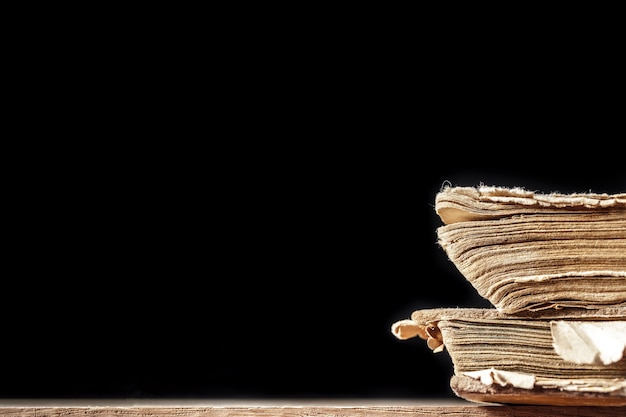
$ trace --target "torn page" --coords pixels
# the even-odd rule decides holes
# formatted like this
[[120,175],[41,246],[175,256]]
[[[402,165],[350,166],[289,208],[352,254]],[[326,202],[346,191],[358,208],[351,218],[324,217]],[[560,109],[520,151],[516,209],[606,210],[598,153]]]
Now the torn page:
[[503,387],[508,385],[519,388],[528,389],[533,389],[535,382],[535,376],[533,375],[507,371],[499,370],[492,368],[488,369],[463,373],[465,375],[478,380],[485,385],[497,384]]
[[626,347],[626,321],[596,321],[592,322],[586,321],[551,321],[550,326],[553,342],[553,346],[557,354],[566,361],[578,364],[597,364],[608,365],[620,361],[624,355]]

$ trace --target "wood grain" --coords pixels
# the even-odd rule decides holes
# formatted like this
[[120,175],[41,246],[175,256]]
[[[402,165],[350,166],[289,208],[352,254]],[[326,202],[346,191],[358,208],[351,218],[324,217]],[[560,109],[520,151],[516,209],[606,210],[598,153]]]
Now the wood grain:
[[18,416],[31,417],[102,417],[106,416],[125,417],[202,417],[206,416],[217,417],[351,417],[420,417],[443,416],[458,417],[462,416],[477,417],[578,417],[605,416],[622,417],[626,415],[626,407],[518,406],[486,405],[462,401],[415,401],[399,400],[369,401],[365,400],[267,401],[210,401],[206,400],[178,401],[128,401],[120,400],[70,401],[21,401],[0,400],[0,415],[10,417]]

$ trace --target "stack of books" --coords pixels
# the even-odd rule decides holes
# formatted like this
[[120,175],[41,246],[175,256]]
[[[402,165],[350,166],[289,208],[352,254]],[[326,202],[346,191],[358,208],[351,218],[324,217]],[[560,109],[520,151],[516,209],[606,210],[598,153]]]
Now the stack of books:
[[574,193],[539,193],[523,189],[482,185],[475,187],[443,187],[436,197],[435,209],[443,224],[437,229],[438,243],[461,274],[494,308],[434,308],[414,310],[409,318],[392,323],[391,331],[399,340],[421,337],[433,352],[448,351],[455,369],[449,385],[457,396],[474,402],[555,405],[626,405],[626,194]]

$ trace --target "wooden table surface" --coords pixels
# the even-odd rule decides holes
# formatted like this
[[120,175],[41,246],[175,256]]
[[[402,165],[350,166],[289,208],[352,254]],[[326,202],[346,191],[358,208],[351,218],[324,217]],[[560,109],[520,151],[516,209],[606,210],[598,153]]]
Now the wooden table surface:
[[560,406],[490,405],[473,403],[462,400],[411,400],[401,399],[369,400],[365,399],[293,400],[223,400],[189,399],[177,400],[89,399],[36,399],[0,399],[0,415],[10,417],[14,416],[39,417],[47,416],[64,417],[84,416],[93,417],[110,416],[123,417],[146,416],[169,417],[198,417],[202,416],[229,417],[319,417],[323,416],[344,417],[360,417],[371,416],[376,417],[443,416],[458,417],[462,416],[479,417],[538,417],[543,416],[558,417],[565,416],[570,417],[603,416],[626,417],[626,407],[574,407]]

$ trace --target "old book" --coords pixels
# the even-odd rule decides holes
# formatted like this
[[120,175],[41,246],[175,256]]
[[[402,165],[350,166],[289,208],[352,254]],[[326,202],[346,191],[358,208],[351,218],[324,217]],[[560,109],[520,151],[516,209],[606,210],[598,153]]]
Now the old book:
[[596,194],[592,193],[564,194],[557,193],[543,194],[522,189],[490,186],[468,187],[448,187],[442,189],[436,196],[435,209],[444,224],[437,229],[438,242],[453,263],[483,298],[487,298],[500,312],[513,313],[563,307],[596,308],[619,305],[626,306],[626,194]]
[[537,312],[517,316],[499,312],[495,309],[447,308],[415,310],[409,319],[397,321],[390,330],[400,340],[420,337],[435,352],[448,351],[455,371],[449,385],[457,396],[475,402],[554,405],[626,406],[626,360],[623,355],[626,345],[626,307],[608,307],[589,310],[568,309]]
[[444,187],[436,196],[435,209],[444,224],[437,228],[438,243],[461,273],[494,308],[489,309],[447,308],[415,310],[408,319],[394,323],[390,331],[401,340],[419,337],[436,353],[446,350],[452,359],[455,371],[449,385],[459,397],[478,402],[555,405],[595,405],[626,406],[626,208],[626,194],[541,194],[519,188],[482,186],[476,187]]

